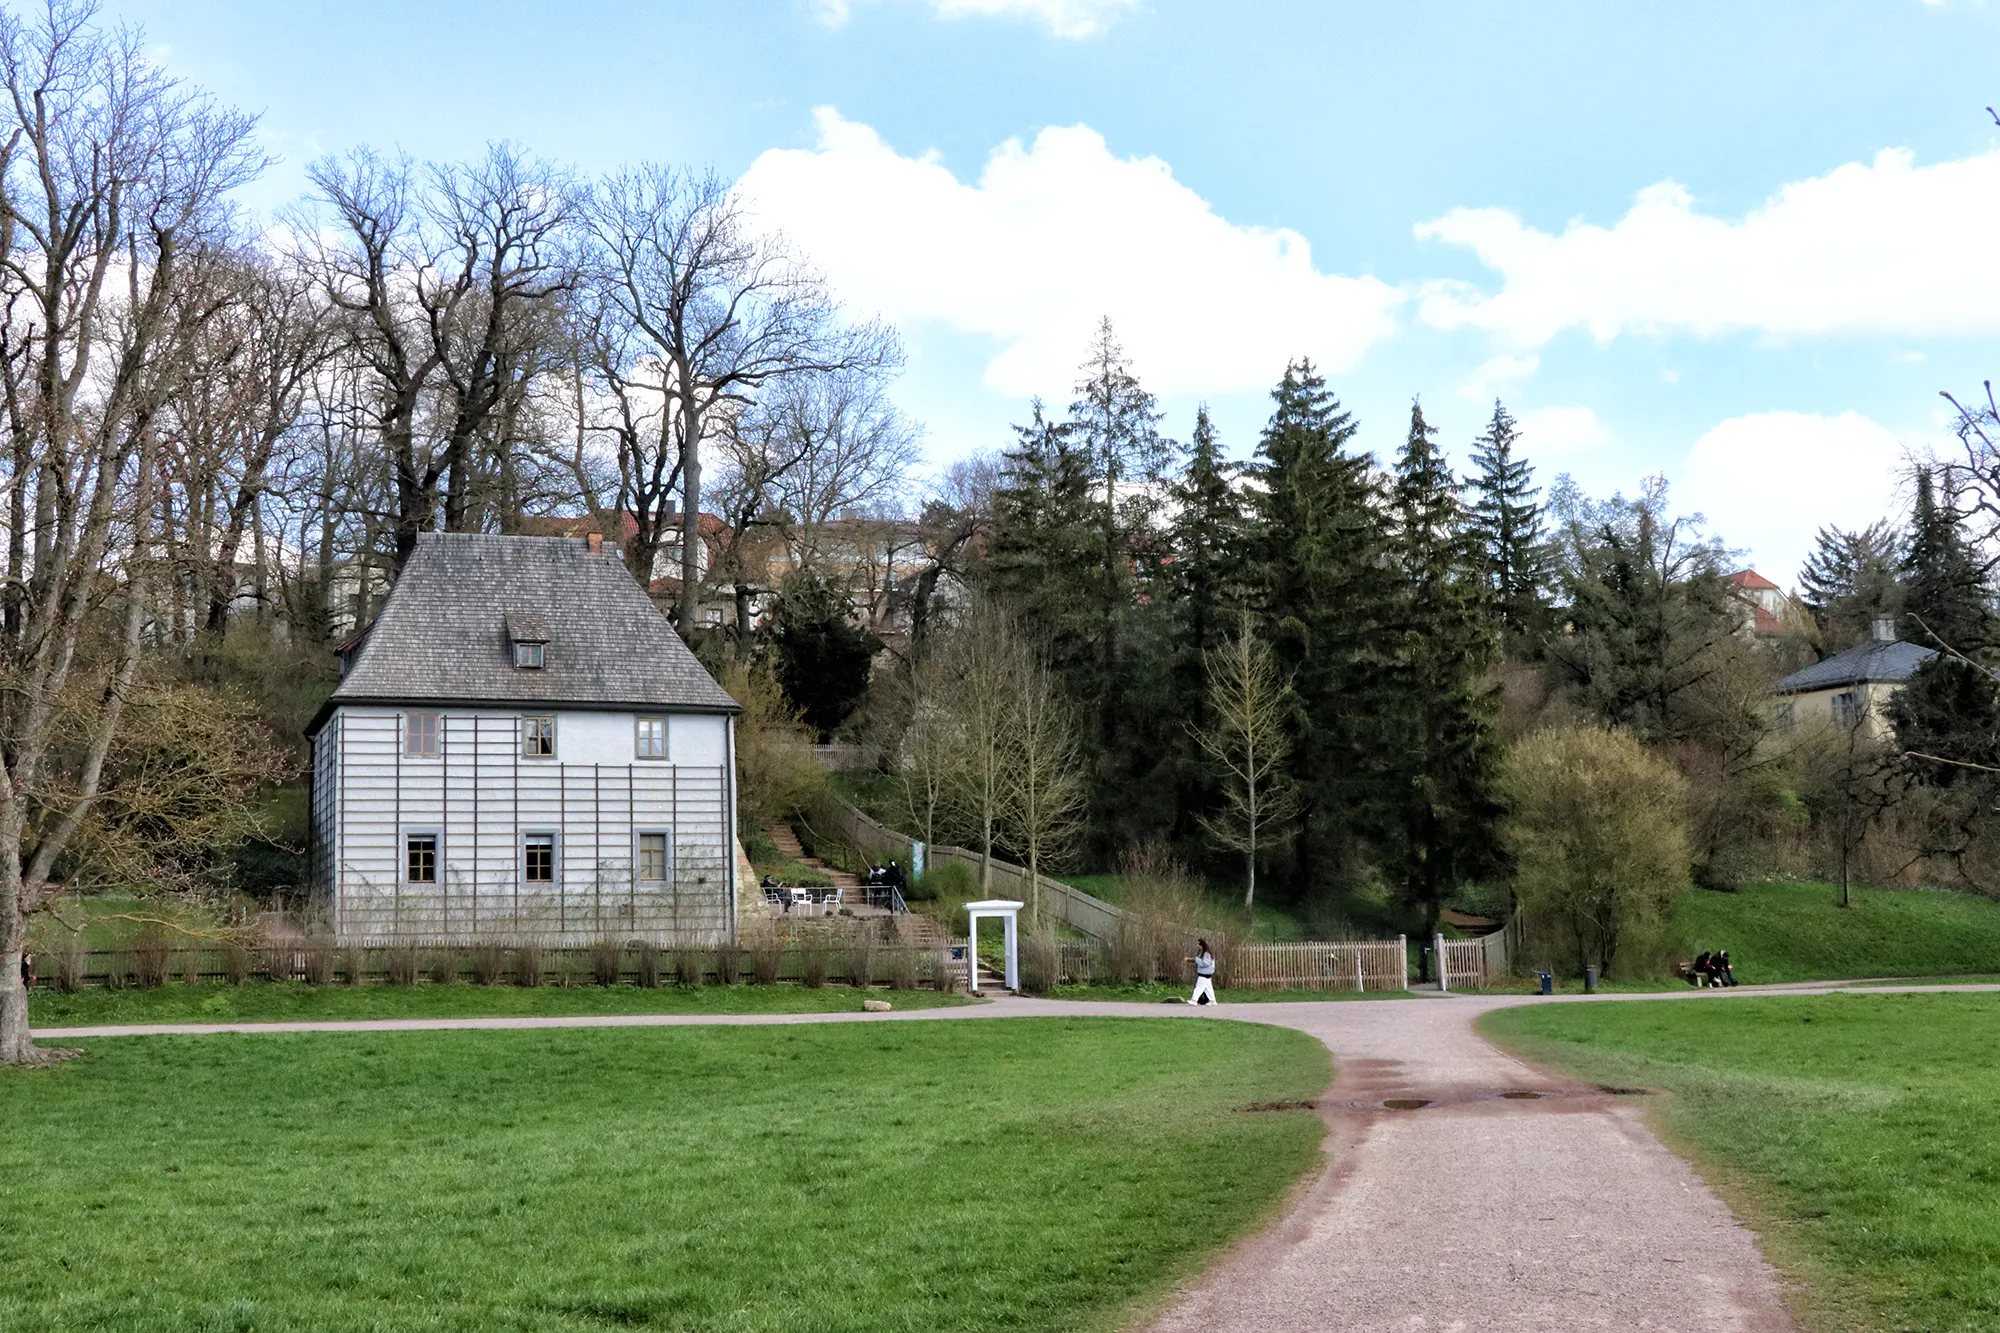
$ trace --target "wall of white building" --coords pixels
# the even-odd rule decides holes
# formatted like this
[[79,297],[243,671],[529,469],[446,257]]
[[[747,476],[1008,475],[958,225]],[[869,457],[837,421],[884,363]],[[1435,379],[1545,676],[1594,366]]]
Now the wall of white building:
[[[409,709],[341,707],[316,739],[314,808],[321,879],[334,929],[344,939],[527,937],[575,942],[609,936],[712,942],[733,937],[733,795],[729,769],[729,718],[710,715],[669,715],[666,760],[637,759],[635,713],[554,710],[556,753],[547,759],[522,754],[522,712],[438,709],[438,755],[410,756],[403,734]],[[637,838],[652,831],[670,835],[670,868],[665,882],[644,883],[634,873]],[[556,874],[549,883],[532,882],[523,871],[523,843],[531,832],[556,839]],[[407,873],[408,838],[432,835],[439,845],[436,883],[413,882]]]

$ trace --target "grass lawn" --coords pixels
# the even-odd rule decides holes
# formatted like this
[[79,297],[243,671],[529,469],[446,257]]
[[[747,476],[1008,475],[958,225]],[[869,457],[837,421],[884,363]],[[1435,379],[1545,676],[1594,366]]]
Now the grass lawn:
[[51,1070],[0,1073],[0,1178],[8,1182],[0,1248],[0,1327],[42,1330],[597,1330],[624,1325],[677,1330],[1004,1330],[1108,1328],[1267,1216],[1317,1160],[1324,1127],[1310,1112],[1243,1114],[1244,1103],[1316,1096],[1330,1078],[1325,1048],[1296,1032],[1232,1023],[1053,1019],[919,1024],[93,1039],[82,1058]]
[[1806,1326],[1815,1330],[1930,1331],[1989,1330],[2000,1326],[2000,1143],[1991,1131],[1992,1107],[2000,1095],[2000,995],[1862,995],[1776,997],[1697,1003],[1568,1005],[1501,1010],[1483,1019],[1482,1030],[1509,1047],[1593,1081],[1668,1089],[1677,1095],[1653,1102],[1655,1121],[1764,1240],[1768,1258],[1805,1286],[1797,1307]]
[[313,1020],[707,1013],[805,1013],[859,1011],[864,998],[888,1000],[896,1008],[927,1008],[971,1002],[964,997],[933,990],[859,992],[843,985],[812,989],[794,985],[639,988],[631,985],[522,988],[465,984],[322,986],[252,980],[241,985],[169,982],[153,990],[86,988],[68,995],[39,987],[30,994],[30,1022],[37,1027],[88,1026],[123,1023],[204,1023]]
[[1850,909],[1838,907],[1838,886],[1807,882],[1779,882],[1750,885],[1734,895],[1695,890],[1685,896],[1676,923],[1692,951],[1728,948],[1737,977],[1744,982],[1777,982],[1843,978],[1994,973],[2000,966],[2000,903],[1968,893],[1855,887]]

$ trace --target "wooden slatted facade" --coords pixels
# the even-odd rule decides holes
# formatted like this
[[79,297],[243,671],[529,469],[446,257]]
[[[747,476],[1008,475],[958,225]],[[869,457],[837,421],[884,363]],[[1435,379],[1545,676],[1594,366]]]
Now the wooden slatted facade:
[[[552,944],[585,942],[608,936],[672,943],[720,943],[734,938],[727,769],[720,764],[571,762],[522,758],[520,714],[440,711],[436,758],[413,758],[403,753],[404,712],[345,708],[317,737],[315,807],[320,835],[316,848],[330,921],[340,940],[360,944],[407,939],[538,939]],[[648,882],[634,873],[640,834],[665,834],[669,851],[664,879]],[[531,881],[523,856],[524,841],[534,834],[553,837],[553,878]],[[412,882],[408,862],[411,837],[435,837],[437,862],[431,882]],[[686,722],[723,725],[721,718],[697,718]]]

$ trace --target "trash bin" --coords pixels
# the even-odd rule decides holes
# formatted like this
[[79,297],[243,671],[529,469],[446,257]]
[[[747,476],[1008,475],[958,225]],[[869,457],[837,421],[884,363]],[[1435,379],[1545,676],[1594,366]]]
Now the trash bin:
[[1553,994],[1553,977],[1551,972],[1545,971],[1538,971],[1534,974],[1539,978],[1539,994],[1546,996]]
[[1592,965],[1586,967],[1584,977],[1584,988],[1586,993],[1594,993],[1597,987],[1598,977],[1598,969]]

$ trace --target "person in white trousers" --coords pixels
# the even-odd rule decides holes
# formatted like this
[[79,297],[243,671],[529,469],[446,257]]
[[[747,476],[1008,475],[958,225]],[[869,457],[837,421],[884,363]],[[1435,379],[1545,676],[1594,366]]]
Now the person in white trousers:
[[1198,954],[1194,959],[1196,976],[1193,994],[1188,1002],[1197,1005],[1205,1003],[1212,1005],[1219,1003],[1214,992],[1213,982],[1216,964],[1205,939],[1198,939]]

